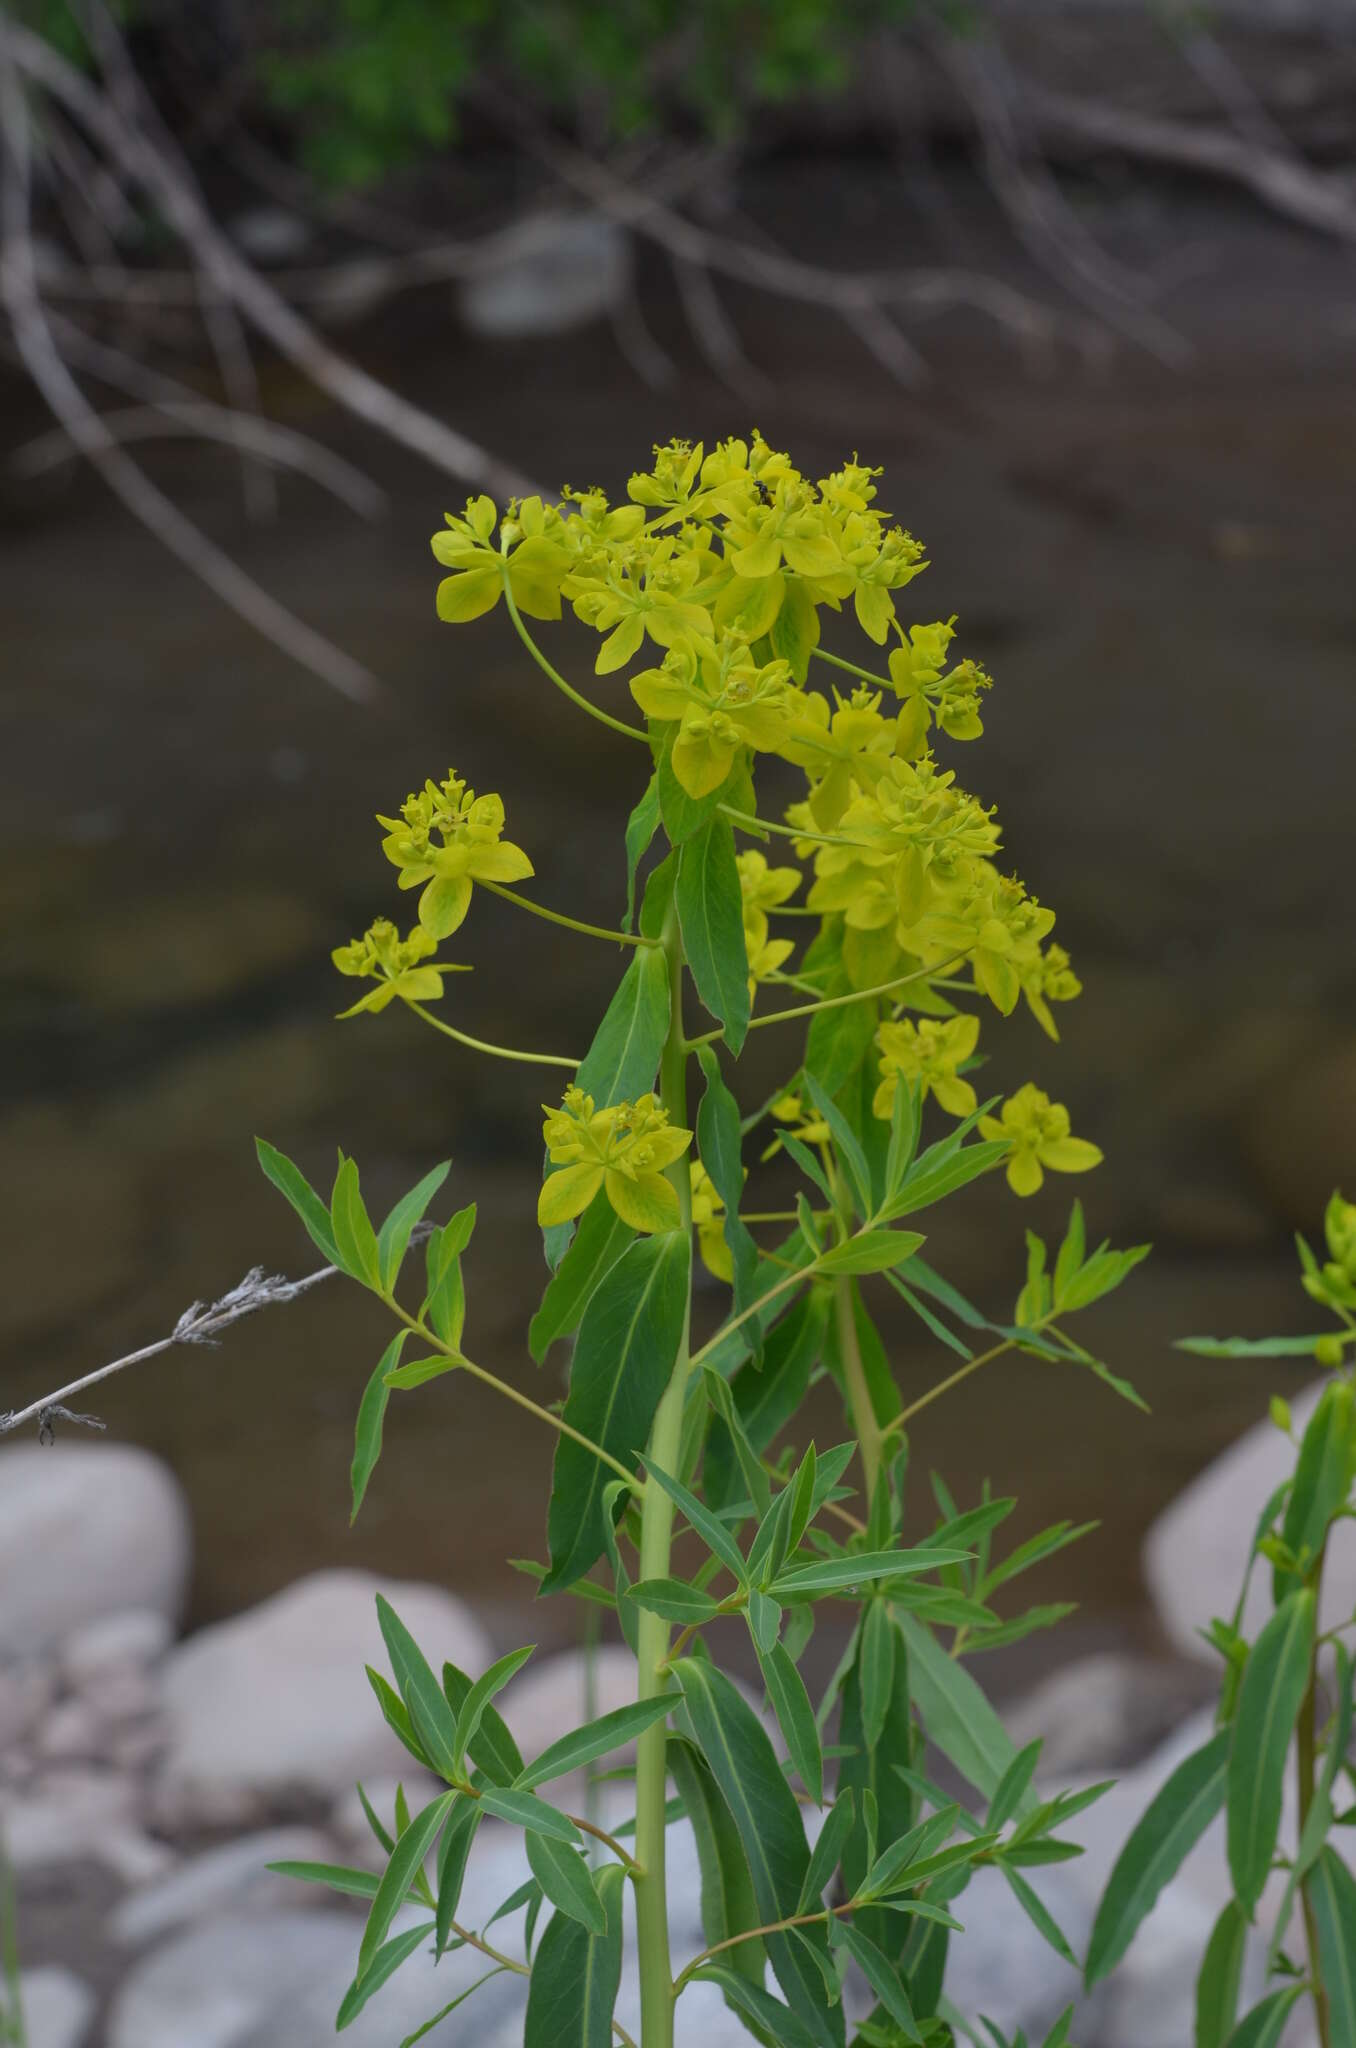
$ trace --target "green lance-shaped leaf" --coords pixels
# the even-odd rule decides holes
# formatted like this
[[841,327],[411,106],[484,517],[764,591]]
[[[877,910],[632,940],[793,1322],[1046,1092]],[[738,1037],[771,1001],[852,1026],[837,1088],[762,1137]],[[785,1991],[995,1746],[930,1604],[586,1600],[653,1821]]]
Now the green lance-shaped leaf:
[[[693,1831],[700,1867],[702,1931],[709,1948],[762,1924],[745,1853],[733,1817],[711,1771],[700,1752],[686,1740],[671,1738],[667,1746],[669,1770]],[[752,1939],[722,1952],[722,1960],[737,1976],[761,1987],[764,1981],[765,1953],[761,1939]]]
[[[878,1842],[885,1845],[905,1838],[915,1819],[915,1796],[899,1772],[913,1761],[913,1727],[910,1702],[910,1660],[903,1637],[897,1641],[893,1663],[891,1692],[878,1739],[869,1742],[864,1720],[862,1693],[862,1636],[859,1632],[856,1654],[843,1682],[839,1743],[845,1752],[838,1764],[837,1793],[853,1800],[855,1820],[841,1853],[843,1880],[850,1896],[859,1889],[874,1858],[866,1817],[868,1800],[874,1805]],[[905,1919],[875,1907],[859,1916],[863,1931],[892,1958],[897,1958],[909,1934]]]
[[760,2042],[776,2044],[776,2048],[815,2048],[821,2037],[796,2018],[796,2013],[773,1997],[758,1983],[737,1976],[733,1970],[725,1966],[723,1958],[694,1973],[693,1980],[718,1984],[725,1993],[727,2003],[749,2022],[749,2030]]
[[1277,2048],[1293,2008],[1308,1992],[1303,1984],[1273,1992],[1252,2009],[1237,2025],[1228,2038],[1227,2048]]
[[671,1475],[651,1462],[647,1468],[649,1478],[671,1498],[710,1552],[721,1561],[742,1587],[749,1581],[746,1562],[734,1538],[722,1522],[705,1508],[699,1499]]
[[455,1734],[455,1752],[458,1768],[462,1768],[467,1749],[477,1734],[484,1714],[490,1703],[534,1653],[535,1646],[525,1646],[501,1657],[473,1682],[457,1714]]
[[660,806],[657,774],[652,774],[645,790],[630,814],[625,831],[625,845],[627,860],[627,896],[623,929],[630,931],[634,917],[636,876],[639,865],[651,843],[660,821]]
[[[685,1233],[672,1232],[636,1240],[604,1277],[584,1312],[575,1348],[564,1420],[615,1458],[630,1463],[644,1447],[658,1403],[670,1379],[685,1325],[690,1269],[690,1243]],[[557,1444],[547,1523],[551,1568],[541,1586],[544,1594],[569,1585],[590,1570],[605,1549],[603,1493],[613,1474],[590,1450],[566,1435]]]
[[1106,1975],[1120,1959],[1161,1892],[1225,1803],[1232,1732],[1226,1728],[1181,1763],[1161,1788],[1133,1830],[1112,1871],[1094,1922],[1084,1978],[1089,1988]]
[[636,949],[576,1076],[577,1083],[602,1108],[647,1092],[653,1084],[669,1023],[668,965],[659,948],[647,945]]
[[[794,1915],[811,1858],[798,1807],[766,1732],[756,1714],[725,1675],[704,1662],[686,1658],[675,1665],[672,1673],[681,1691],[695,1739],[733,1816],[745,1853],[760,1914],[765,1925]],[[829,2005],[822,1975],[804,1949],[784,1932],[764,1936],[770,1961],[789,2005],[825,2048],[843,2048],[845,2033],[841,2008]],[[821,1927],[801,1929],[812,1947],[828,1950]]]
[[798,1911],[816,1910],[822,1902],[824,1891],[835,1876],[846,1845],[852,1833],[856,1814],[856,1795],[849,1785],[840,1791],[817,1836],[798,1902]]
[[820,1274],[868,1274],[890,1271],[912,1256],[926,1240],[921,1234],[890,1229],[866,1229],[827,1250],[818,1261]]
[[596,1936],[606,1931],[606,1913],[593,1883],[588,1864],[578,1850],[537,1831],[529,1831],[525,1837],[525,1848],[529,1865],[547,1900],[562,1913],[577,1921]]
[[611,2048],[613,2012],[620,1983],[622,1956],[622,1869],[611,1863],[592,1878],[604,1916],[604,1931],[595,1934],[575,1918],[557,1910],[544,1932],[532,1966],[523,2038],[524,2048]]
[[542,1364],[552,1342],[575,1331],[595,1288],[632,1241],[633,1233],[614,1210],[601,1189],[580,1220],[568,1249],[549,1282],[528,1330],[529,1350],[537,1364]]
[[486,1787],[480,1793],[480,1801],[485,1812],[527,1831],[545,1834],[576,1847],[582,1846],[582,1838],[578,1829],[568,1816],[532,1792],[524,1792],[514,1788]]
[[[701,1046],[698,1055],[706,1086],[697,1115],[696,1135],[700,1158],[724,1205],[723,1233],[733,1266],[735,1311],[741,1312],[755,1301],[759,1256],[757,1244],[739,1215],[744,1179],[741,1154],[740,1112],[736,1099],[724,1081],[713,1047]],[[755,1317],[749,1326],[751,1336],[761,1352],[761,1334]]]
[[876,1552],[846,1553],[791,1568],[780,1575],[770,1590],[780,1599],[791,1600],[838,1590],[846,1590],[884,1580],[905,1577],[968,1561],[967,1551],[921,1546],[915,1548]]
[[626,1704],[560,1737],[519,1773],[515,1781],[517,1788],[529,1790],[577,1769],[629,1743],[666,1714],[674,1705],[671,1696],[666,1695]]
[[345,1895],[373,1898],[380,1879],[376,1873],[352,1869],[348,1867],[308,1861],[282,1860],[268,1863],[265,1867],[271,1872],[300,1882],[318,1884]]
[[[1296,1558],[1306,1555],[1311,1563],[1321,1550],[1333,1518],[1345,1505],[1352,1478],[1356,1425],[1356,1398],[1348,1382],[1337,1380],[1326,1385],[1303,1436],[1294,1479],[1281,1532],[1283,1541]],[[1292,1582],[1289,1575],[1277,1568],[1272,1577],[1278,1604]]]
[[369,1666],[365,1666],[366,1673],[384,1718],[405,1747],[425,1769],[433,1769],[431,1762],[415,1731],[408,1709],[399,1694],[384,1676]]
[[437,1954],[441,1955],[447,1947],[461,1894],[471,1851],[482,1815],[482,1809],[477,1801],[465,1797],[451,1815],[439,1845],[437,1872],[436,1937]]
[[[741,1366],[729,1384],[747,1439],[757,1451],[765,1451],[800,1406],[823,1347],[832,1307],[830,1289],[822,1288],[804,1293],[766,1335],[762,1368],[751,1362]],[[703,1473],[706,1495],[713,1505],[724,1506],[740,1496],[741,1478],[736,1449],[719,1420],[713,1418]]]
[[783,1644],[777,1642],[768,1650],[756,1644],[758,1659],[770,1702],[785,1741],[791,1763],[815,1803],[821,1805],[823,1797],[823,1763],[815,1717],[803,1679]]
[[433,1923],[424,1922],[386,1941],[375,1953],[366,1969],[360,1971],[348,1988],[336,2015],[335,2032],[343,2032],[358,2016],[369,2000],[434,1931]]
[[1214,1927],[1206,1949],[1196,1987],[1194,2048],[1223,2048],[1234,2027],[1249,1929],[1248,1918],[1237,1901],[1231,1899],[1224,1907]]
[[360,1946],[357,1976],[361,1980],[369,1970],[389,1931],[392,1922],[459,1795],[450,1791],[433,1800],[417,1814],[397,1840],[386,1869],[378,1884]]
[[720,1610],[720,1604],[714,1597],[695,1585],[670,1577],[639,1581],[630,1588],[628,1598],[637,1606],[679,1625],[699,1624],[712,1620]]
[[[896,1618],[909,1651],[911,1691],[929,1737],[986,1800],[991,1799],[1018,1752],[978,1684],[937,1642],[930,1629],[915,1617],[896,1609]],[[1019,1814],[1031,1811],[1036,1801],[1029,1790],[1018,1808]]]
[[309,1235],[329,1264],[342,1266],[327,1206],[292,1161],[265,1140],[255,1137],[257,1158],[265,1175],[288,1201],[303,1223]]
[[1316,1928],[1319,1970],[1326,1998],[1329,2048],[1356,2048],[1356,1879],[1333,1847],[1325,1845],[1304,1883]]
[[1250,1913],[1255,1909],[1270,1869],[1280,1825],[1284,1770],[1293,1730],[1308,1683],[1315,1626],[1315,1595],[1307,1587],[1290,1595],[1274,1613],[1250,1653],[1241,1686],[1227,1781],[1227,1839],[1229,1867],[1237,1897]]
[[896,1647],[899,1639],[888,1605],[882,1600],[875,1600],[868,1606],[864,1617],[859,1667],[864,1742],[868,1749],[875,1749],[881,1740],[894,1696]]
[[910,2043],[921,2043],[922,2039],[908,1994],[892,1962],[858,1926],[845,1920],[835,1924],[833,1940],[846,1949],[861,1970],[872,1990],[892,2019],[902,2039]]
[[384,1419],[390,1392],[385,1375],[398,1365],[404,1343],[410,1333],[402,1328],[390,1342],[369,1379],[360,1403],[355,1428],[355,1444],[350,1474],[352,1502],[350,1523],[356,1520],[372,1474],[381,1454]]
[[[879,1019],[879,1002],[871,999],[846,1002],[820,1010],[811,1017],[806,1039],[805,1069],[813,1074],[830,1096],[838,1096],[870,1053]],[[851,984],[840,967],[822,985],[826,999],[852,994]]]
[[379,1622],[399,1691],[416,1736],[436,1772],[449,1778],[457,1777],[460,1765],[455,1720],[445,1695],[417,1644],[384,1597],[376,1596]]
[[341,1154],[331,1197],[330,1219],[341,1268],[352,1277],[374,1290],[380,1286],[380,1263],[376,1236],[361,1195],[357,1162]]
[[445,1181],[450,1170],[450,1161],[444,1161],[432,1169],[404,1196],[394,1205],[381,1227],[377,1237],[379,1270],[382,1287],[389,1292],[394,1288],[414,1226],[421,1220],[429,1203]]
[[807,1070],[806,1083],[816,1109],[829,1127],[835,1151],[845,1172],[857,1213],[865,1220],[874,1211],[871,1171],[863,1148],[847,1117],[812,1072]]
[[[524,1770],[523,1760],[514,1737],[492,1702],[485,1702],[480,1712],[477,1724],[468,1741],[467,1748],[472,1761],[494,1785],[503,1787],[513,1784]],[[470,1677],[450,1662],[444,1662],[442,1669],[442,1688],[455,1725],[473,1688]]]
[[727,819],[716,814],[681,847],[675,895],[685,954],[698,994],[706,1008],[721,1022],[730,1051],[737,1055],[742,1047],[749,1023],[748,965],[743,924],[742,899],[732,827]]

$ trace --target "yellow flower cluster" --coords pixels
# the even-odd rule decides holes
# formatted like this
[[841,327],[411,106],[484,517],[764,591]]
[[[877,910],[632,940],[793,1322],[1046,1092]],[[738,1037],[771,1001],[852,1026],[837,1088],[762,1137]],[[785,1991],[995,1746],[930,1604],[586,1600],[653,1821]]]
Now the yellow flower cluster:
[[428,780],[423,790],[410,795],[401,806],[399,818],[378,816],[387,833],[381,848],[398,870],[399,887],[409,889],[424,885],[418,908],[420,924],[436,941],[457,930],[466,916],[475,880],[505,884],[530,877],[535,870],[523,849],[501,837],[506,815],[498,794],[476,795],[453,770],[440,785]]
[[432,1001],[442,996],[442,974],[467,970],[449,963],[429,964],[429,956],[435,953],[437,942],[422,926],[416,926],[403,941],[391,921],[378,918],[362,937],[332,951],[331,959],[342,975],[373,980],[376,986],[340,1015],[347,1017],[364,1011],[379,1012],[397,997],[411,1001]]
[[671,1229],[680,1223],[678,1192],[663,1170],[680,1158],[691,1144],[693,1132],[670,1125],[668,1113],[653,1093],[598,1110],[592,1096],[572,1086],[557,1109],[545,1104],[544,1138],[551,1164],[562,1169],[547,1176],[539,1196],[538,1221],[545,1228],[569,1222],[581,1215],[602,1188],[611,1207],[633,1229],[650,1234]]

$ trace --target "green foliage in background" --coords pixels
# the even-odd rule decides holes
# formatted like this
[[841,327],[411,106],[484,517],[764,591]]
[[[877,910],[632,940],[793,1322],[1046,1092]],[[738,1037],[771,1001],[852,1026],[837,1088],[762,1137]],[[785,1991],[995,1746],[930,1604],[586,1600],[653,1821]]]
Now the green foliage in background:
[[[1144,1254],[1088,1245],[1078,1202],[1056,1247],[1030,1231],[1016,1306],[995,1320],[923,1257],[937,1204],[996,1174],[1019,1199],[1101,1158],[1036,1083],[981,1100],[980,1019],[1026,1005],[1049,1037],[1079,985],[1045,908],[1001,865],[999,824],[940,756],[979,740],[988,675],[951,653],[955,621],[907,622],[898,603],[925,566],[922,546],[877,506],[878,472],[856,461],[813,481],[758,435],[713,447],[667,444],[615,507],[596,489],[498,506],[476,498],[435,537],[439,616],[456,625],[500,609],[540,673],[598,727],[594,784],[628,804],[618,926],[601,928],[536,900],[530,826],[452,771],[380,818],[385,855],[417,910],[408,934],[384,918],[334,954],[360,1020],[400,1004],[462,1048],[568,1077],[545,1107],[539,1216],[548,1276],[526,1343],[538,1363],[567,1354],[562,1400],[503,1382],[475,1358],[463,1273],[476,1205],[429,1225],[450,1169],[435,1165],[382,1222],[368,1214],[356,1164],[342,1155],[328,1201],[266,1142],[258,1155],[325,1257],[386,1305],[396,1326],[359,1405],[352,1478],[354,1514],[375,1485],[389,1400],[416,1396],[455,1430],[459,1374],[490,1384],[557,1439],[542,1559],[518,1561],[540,1592],[602,1613],[636,1659],[635,1700],[523,1758],[495,1702],[532,1650],[463,1673],[380,1606],[389,1670],[369,1672],[380,1713],[441,1790],[417,1812],[370,1813],[381,1870],[293,1866],[293,1874],[370,1900],[341,2028],[415,1949],[468,1947],[527,1982],[526,2048],[630,2040],[616,2016],[625,1886],[634,1891],[642,2048],[673,2048],[675,2006],[690,1983],[714,1982],[754,2039],[802,2048],[881,2048],[982,2039],[946,1999],[947,1960],[975,1870],[995,1868],[1055,1954],[1071,1953],[1027,1873],[1080,1852],[1060,1831],[1104,1786],[1047,1798],[1035,1786],[1040,1743],[1016,1752],[965,1660],[1058,1622],[1065,1605],[1009,1606],[1016,1579],[1083,1533],[1064,1522],[1004,1548],[1010,1493],[959,1501],[915,1449],[932,1403],[1019,1353],[1135,1393],[1069,1333],[1068,1319],[1115,1288]],[[596,1033],[584,1055],[489,1044],[465,1028],[442,949],[488,896],[578,934],[606,960]],[[522,1830],[530,1878],[491,1911],[461,1918],[468,1855],[485,1814]],[[672,1958],[665,1899],[668,1828],[684,1816],[697,1836],[706,1947]],[[597,638],[590,689],[569,682],[528,629],[569,609]],[[748,1106],[736,1093],[739,1054],[765,1028],[796,1046],[772,1097]],[[897,1299],[940,1364],[924,1386],[902,1384],[875,1317]],[[826,1602],[848,1637],[832,1679],[812,1693],[801,1667]],[[631,1790],[619,1817],[570,1810],[561,1781],[576,1771]],[[819,1382],[837,1390],[847,1435],[821,1450],[798,1419]],[[722,1669],[734,1630],[762,1677],[764,1715]],[[868,666],[824,646],[820,628],[840,612],[854,619]],[[927,1775],[927,1745],[947,1756],[967,1789],[958,1797]],[[693,1265],[709,1269],[694,1331]],[[868,2014],[849,2027],[847,1985]]]
[[[1227,1857],[1233,1893],[1211,1934],[1198,1979],[1195,2048],[1252,2048],[1279,2040],[1294,2005],[1311,1997],[1322,2048],[1356,2048],[1356,1879],[1340,1833],[1356,1823],[1356,1766],[1349,1755],[1353,1717],[1352,1615],[1325,1629],[1318,1616],[1325,1561],[1333,1531],[1356,1514],[1356,1393],[1351,1362],[1356,1341],[1356,1207],[1334,1192],[1324,1217],[1325,1259],[1298,1238],[1304,1290],[1337,1321],[1334,1331],[1271,1339],[1191,1339],[1181,1348],[1212,1358],[1288,1357],[1315,1360],[1332,1371],[1297,1446],[1295,1473],[1263,1503],[1234,1612],[1211,1622],[1207,1637],[1225,1660],[1216,1734],[1177,1768],[1134,1830],[1108,1882],[1091,1938],[1086,1977],[1092,1985],[1114,1968],[1162,1890],[1219,1812],[1225,1812]],[[1238,2013],[1247,1939],[1272,1880],[1265,1996],[1240,2018]],[[1248,1587],[1260,1563],[1269,1564],[1273,1612],[1251,1643],[1243,1627]],[[1293,1770],[1296,1793],[1294,1844],[1282,1843],[1283,1784]],[[1287,1436],[1293,1435],[1289,1405],[1276,1396],[1272,1419]]]

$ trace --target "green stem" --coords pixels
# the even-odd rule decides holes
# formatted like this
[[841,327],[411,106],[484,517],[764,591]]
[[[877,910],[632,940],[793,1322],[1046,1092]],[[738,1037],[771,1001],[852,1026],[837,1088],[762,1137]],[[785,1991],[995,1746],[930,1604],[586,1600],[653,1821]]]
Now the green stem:
[[[920,981],[931,981],[932,975],[928,969],[919,969],[870,988],[754,1016],[748,1021],[750,1030],[804,1017],[881,996]],[[689,1051],[713,1042],[724,1036],[719,1028],[687,1041]],[[955,964],[953,960],[942,964],[948,966]],[[960,953],[955,959],[966,957]]]
[[572,1439],[606,1465],[636,1493],[642,1492],[642,1485],[631,1471],[602,1447],[554,1413],[470,1359],[443,1340],[421,1319],[411,1316],[392,1295],[386,1294],[381,1297],[399,1320],[434,1351],[448,1358],[458,1371],[465,1371],[559,1433]]
[[730,1335],[750,1318],[756,1315],[768,1304],[793,1285],[813,1277],[817,1264],[813,1262],[794,1268],[743,1311],[730,1319],[691,1357],[690,1365],[695,1368]]
[[884,1435],[876,1416],[865,1374],[856,1326],[851,1278],[843,1275],[835,1283],[835,1311],[840,1350],[851,1417],[861,1456],[866,1501],[869,1511],[880,1473]]
[[642,935],[604,928],[550,909],[531,900],[504,885],[478,878],[478,885],[523,909],[552,923],[579,933],[622,944],[649,946],[659,942]]
[[806,828],[792,828],[743,811],[733,806],[722,803],[717,808],[734,822],[750,833],[771,833],[794,840],[802,840],[827,846],[840,846],[879,853],[880,848],[870,842],[853,840],[837,835],[828,835]]
[[811,649],[812,658],[820,660],[855,676],[882,689],[892,689],[896,687],[889,678],[883,678],[846,659],[832,654],[819,647]]
[[407,1007],[432,1027],[465,1047],[481,1053],[515,1062],[578,1069],[579,1061],[568,1057],[541,1053],[532,1053],[500,1046],[480,1040],[451,1026],[431,1013],[423,1004],[407,997],[401,997]]
[[890,1423],[882,1434],[888,1436],[905,1427],[914,1416],[981,1368],[1015,1347],[1015,1340],[1008,1339],[971,1359],[905,1408]]
[[[641,2005],[641,2048],[673,2048],[674,1989],[669,1946],[666,1892],[666,1832],[667,1736],[664,1721],[640,1734],[636,1759],[636,1852],[645,1874],[634,1882]],[[670,1023],[660,1067],[660,1098],[674,1125],[685,1125],[687,1048],[683,1027],[683,953],[676,913],[671,905],[662,934],[670,970]],[[677,1474],[680,1458],[686,1388],[690,1370],[690,1296],[672,1376],[655,1415],[646,1459],[663,1470]],[[669,1496],[650,1479],[643,1493],[638,1570],[641,1579],[669,1576],[674,1506]],[[666,1690],[670,1628],[666,1619],[642,1609],[637,1630],[638,1696],[643,1701]],[[691,1242],[690,1168],[685,1157],[668,1170],[679,1199],[682,1227]]]
[[504,575],[504,588],[508,611],[515,628],[526,649],[543,672],[575,705],[599,722],[617,732],[649,744],[648,734],[642,729],[626,724],[592,703],[569,684],[547,659],[525,628],[513,594],[506,565]]
[[[1318,1711],[1317,1686],[1318,1647],[1316,1642],[1311,1655],[1308,1683],[1297,1726],[1298,1825],[1301,1840],[1315,1795]],[[1315,2013],[1320,2048],[1333,2048],[1328,1994],[1323,1975],[1317,1924],[1306,1882],[1301,1879],[1300,1892],[1308,1958],[1310,1990]],[[1316,1608],[1320,1597],[1325,1554],[1321,1549],[1307,1583],[1314,1592]]]

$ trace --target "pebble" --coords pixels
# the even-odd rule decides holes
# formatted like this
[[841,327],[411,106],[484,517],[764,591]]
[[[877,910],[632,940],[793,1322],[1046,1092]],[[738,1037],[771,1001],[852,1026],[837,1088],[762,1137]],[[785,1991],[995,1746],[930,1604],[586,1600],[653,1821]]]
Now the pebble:
[[65,1968],[50,1966],[21,1972],[20,1989],[25,2025],[25,2048],[82,2048],[90,2040],[96,2005],[95,1993],[77,1976]]
[[140,1947],[188,1921],[230,1912],[261,1912],[333,1901],[327,1890],[276,1874],[266,1866],[281,1861],[333,1862],[335,1845],[327,1835],[315,1829],[291,1828],[260,1832],[238,1838],[183,1862],[166,1878],[143,1887],[120,1903],[109,1922],[111,1937],[120,1945]]
[[547,211],[520,221],[510,250],[462,282],[456,295],[461,317],[471,332],[498,340],[563,333],[605,317],[629,289],[632,256],[627,232],[596,215]]
[[149,1670],[160,1663],[173,1642],[173,1631],[168,1617],[153,1608],[124,1608],[102,1616],[69,1637],[62,1643],[60,1665],[62,1677],[71,1688],[79,1691],[101,1684],[109,1672],[130,1669]]
[[389,1668],[375,1608],[375,1594],[383,1590],[436,1671],[445,1657],[477,1674],[492,1661],[492,1647],[470,1610],[447,1592],[422,1584],[389,1584],[359,1571],[328,1571],[307,1576],[248,1612],[205,1629],[173,1650],[164,1667],[163,1688],[169,1741],[155,1784],[153,1810],[159,1824],[172,1833],[204,1825],[242,1827],[272,1818],[301,1818],[328,1807],[355,1782],[399,1771],[409,1757],[383,1719],[363,1667]]
[[27,1442],[0,1448],[0,1558],[24,1560],[21,1569],[8,1569],[0,1581],[0,1641],[8,1658],[25,1658],[47,1651],[108,1614],[132,1606],[152,1610],[172,1623],[181,1613],[191,1560],[191,1535],[186,1504],[176,1479],[164,1464],[139,1448],[61,1440],[49,1447]]

